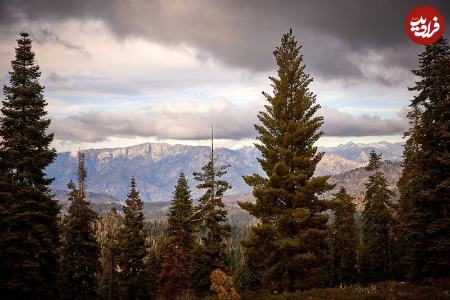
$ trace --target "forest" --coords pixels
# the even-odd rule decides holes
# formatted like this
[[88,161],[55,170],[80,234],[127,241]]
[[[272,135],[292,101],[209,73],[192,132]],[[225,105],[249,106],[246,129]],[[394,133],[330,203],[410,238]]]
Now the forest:
[[326,193],[335,187],[329,180],[330,176],[314,176],[315,169],[324,154],[317,150],[316,142],[324,135],[321,129],[324,119],[317,113],[320,107],[310,86],[313,79],[307,72],[300,45],[291,30],[282,36],[280,44],[273,52],[278,70],[271,78],[272,92],[262,92],[266,100],[265,110],[256,112],[259,121],[255,126],[260,165],[266,175],[249,174],[243,178],[253,191],[254,201],[241,201],[238,205],[249,213],[248,217],[232,217],[223,201],[224,194],[233,187],[223,178],[230,166],[218,164],[214,151],[213,136],[208,160],[200,170],[192,170],[196,188],[202,192],[200,199],[193,199],[185,173],[179,174],[167,215],[152,219],[145,218],[138,186],[134,177],[125,182],[129,192],[123,205],[99,212],[88,199],[88,175],[83,150],[78,152],[77,180],[67,183],[69,206],[64,213],[49,187],[53,178],[46,178],[45,169],[57,156],[51,145],[54,137],[48,130],[51,120],[47,115],[44,88],[39,81],[41,74],[28,32],[20,34],[9,74],[9,84],[5,86],[0,118],[0,299],[7,299],[292,299],[418,299],[428,297],[448,300],[450,288],[450,48],[445,38],[424,47],[418,58],[418,67],[412,71],[416,78],[408,111],[409,128],[406,132],[401,175],[397,183],[399,196],[394,198],[383,172],[381,154],[372,151],[366,169],[370,174],[364,193],[362,212],[356,219],[356,204],[349,192],[342,187],[334,194]]

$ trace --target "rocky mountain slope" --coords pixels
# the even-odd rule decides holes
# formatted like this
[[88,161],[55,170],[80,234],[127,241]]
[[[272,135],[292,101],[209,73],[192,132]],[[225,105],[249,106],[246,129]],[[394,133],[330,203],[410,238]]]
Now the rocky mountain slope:
[[[140,145],[122,148],[106,149],[93,149],[85,150],[85,156],[88,173],[88,185],[91,192],[110,195],[121,200],[125,199],[131,176],[135,176],[143,201],[169,201],[177,178],[180,172],[184,172],[188,178],[194,198],[199,195],[192,177],[193,172],[199,170],[208,159],[209,147],[199,146],[173,145],[154,143],[147,143]],[[383,154],[383,159],[397,160],[401,158],[402,144],[383,143],[373,144],[358,144],[350,143],[336,147],[326,148],[322,147],[318,150],[326,152],[315,173],[319,175],[344,173],[349,170],[363,166],[367,161],[368,153],[373,149]],[[227,196],[236,196],[249,193],[250,189],[242,179],[242,174],[263,173],[257,161],[259,153],[255,147],[246,147],[241,149],[234,150],[225,148],[216,148],[218,164],[231,164],[230,170],[225,178],[233,185]],[[54,163],[46,170],[49,177],[56,178],[51,187],[56,190],[65,190],[69,181],[75,179],[77,160],[75,153],[59,153]]]

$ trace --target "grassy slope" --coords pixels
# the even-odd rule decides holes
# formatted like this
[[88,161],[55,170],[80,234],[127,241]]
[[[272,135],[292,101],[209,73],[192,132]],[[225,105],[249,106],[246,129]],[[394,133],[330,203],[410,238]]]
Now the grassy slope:
[[[450,299],[450,279],[443,279],[436,281],[429,281],[419,284],[415,284],[404,282],[384,282],[370,285],[367,287],[362,287],[358,285],[342,288],[327,288],[317,289],[301,292],[281,294],[278,295],[274,294],[248,293],[241,295],[241,300],[292,300],[303,299],[314,300],[318,299],[343,300],[373,300],[378,299],[401,300],[418,299],[433,300]],[[216,298],[212,297],[211,300]]]

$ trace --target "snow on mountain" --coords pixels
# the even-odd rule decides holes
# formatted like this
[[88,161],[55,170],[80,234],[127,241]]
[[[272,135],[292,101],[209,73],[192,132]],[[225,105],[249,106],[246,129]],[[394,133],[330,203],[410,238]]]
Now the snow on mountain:
[[[143,201],[169,201],[179,173],[184,172],[189,180],[193,196],[197,197],[199,193],[196,188],[193,180],[192,173],[199,170],[207,161],[210,149],[204,146],[171,145],[160,143],[147,143],[123,148],[85,150],[85,158],[88,171],[88,188],[92,192],[112,195],[118,199],[125,199],[131,176],[135,176]],[[316,175],[339,174],[362,166],[367,162],[368,154],[372,149],[383,154],[383,159],[401,160],[402,145],[384,142],[373,144],[361,144],[349,143],[335,147],[320,147],[319,150],[326,153],[316,169]],[[218,147],[215,151],[220,165],[230,164],[231,168],[225,177],[231,184],[233,188],[228,192],[228,196],[250,193],[251,189],[243,181],[242,176],[254,173],[263,173],[257,160],[260,152],[254,147],[246,147],[236,150]],[[46,169],[48,176],[56,178],[51,188],[62,190],[66,189],[69,180],[74,180],[77,161],[75,153],[64,152],[59,153],[54,163]]]

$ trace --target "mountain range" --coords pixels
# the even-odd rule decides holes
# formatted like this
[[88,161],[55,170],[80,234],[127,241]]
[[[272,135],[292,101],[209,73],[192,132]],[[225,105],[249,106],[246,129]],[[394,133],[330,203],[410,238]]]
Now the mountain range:
[[[195,187],[192,173],[199,170],[207,162],[210,148],[205,146],[171,145],[163,143],[147,143],[139,145],[121,148],[84,150],[86,166],[88,171],[88,188],[96,202],[114,202],[114,198],[123,201],[126,197],[131,176],[135,176],[142,199],[147,202],[159,202],[170,201],[175,183],[180,172],[184,172],[189,180],[193,197],[198,197],[200,193]],[[348,171],[363,167],[367,162],[370,151],[374,150],[382,155],[383,160],[400,161],[403,148],[402,143],[392,143],[384,142],[369,144],[357,144],[352,142],[334,147],[319,147],[319,151],[326,153],[316,168],[316,175],[331,175],[338,180]],[[246,147],[238,149],[231,149],[219,147],[214,149],[220,166],[230,164],[230,169],[224,178],[232,184],[232,189],[227,193],[228,197],[234,198],[240,195],[250,194],[251,190],[243,181],[242,176],[254,173],[263,173],[257,160],[260,152],[254,147]],[[68,181],[76,179],[77,159],[76,153],[62,152],[57,155],[56,161],[46,169],[47,176],[55,178],[52,188],[57,197],[63,199]]]

